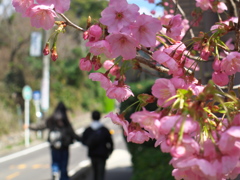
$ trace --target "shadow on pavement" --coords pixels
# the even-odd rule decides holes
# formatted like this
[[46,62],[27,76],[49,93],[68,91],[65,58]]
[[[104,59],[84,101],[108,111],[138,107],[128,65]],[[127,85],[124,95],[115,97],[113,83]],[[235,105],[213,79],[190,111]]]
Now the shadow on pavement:
[[[112,169],[107,169],[106,172],[105,180],[130,180],[132,175],[132,167],[130,166],[128,167],[119,167]],[[74,174],[71,178],[71,180],[93,180],[93,173],[91,167],[85,167]]]

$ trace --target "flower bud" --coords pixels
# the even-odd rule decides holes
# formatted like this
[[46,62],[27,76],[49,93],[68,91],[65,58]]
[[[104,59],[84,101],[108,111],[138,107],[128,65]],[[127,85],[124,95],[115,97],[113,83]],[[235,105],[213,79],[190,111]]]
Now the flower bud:
[[44,49],[43,48],[43,53],[44,55],[48,55],[50,51],[49,48],[49,42],[47,42]]
[[54,61],[56,61],[58,57],[57,50],[56,52],[56,47],[53,47],[51,50],[51,59]]
[[91,16],[88,16],[87,23],[87,29],[91,26],[91,22],[92,20]]

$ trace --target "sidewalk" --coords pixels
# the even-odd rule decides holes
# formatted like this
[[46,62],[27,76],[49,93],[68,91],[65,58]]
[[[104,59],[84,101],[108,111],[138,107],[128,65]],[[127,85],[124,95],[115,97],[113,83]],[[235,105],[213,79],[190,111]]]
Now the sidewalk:
[[[105,180],[130,180],[132,175],[132,171],[131,156],[127,150],[117,149],[113,151],[113,152],[109,159],[107,160],[106,169],[106,173]],[[80,167],[82,168],[75,174],[71,177],[71,180],[93,180],[93,173],[90,167],[90,163],[84,167]]]

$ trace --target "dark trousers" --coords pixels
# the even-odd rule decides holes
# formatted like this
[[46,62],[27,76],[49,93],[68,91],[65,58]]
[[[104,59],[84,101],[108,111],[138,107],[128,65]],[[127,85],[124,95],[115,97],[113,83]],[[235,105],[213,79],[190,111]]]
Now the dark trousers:
[[68,148],[64,149],[57,149],[51,148],[52,165],[52,172],[53,174],[57,172],[58,174],[60,171],[60,180],[69,180],[67,169],[69,156],[69,152]]
[[91,160],[94,176],[94,180],[104,180],[105,172],[106,159],[105,158],[93,157],[92,156]]

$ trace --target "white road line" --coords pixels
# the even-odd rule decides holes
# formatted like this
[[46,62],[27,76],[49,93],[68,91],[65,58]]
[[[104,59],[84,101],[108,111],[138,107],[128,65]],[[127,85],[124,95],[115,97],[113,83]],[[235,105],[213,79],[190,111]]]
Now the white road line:
[[[29,148],[18,152],[16,153],[11,154],[3,157],[0,157],[0,163],[2,163],[6,161],[11,160],[18,157],[31,153],[44,148],[49,146],[49,143],[47,142],[42,143],[40,144]],[[85,128],[80,128],[76,130],[77,134],[82,134],[82,133],[84,129]],[[76,142],[76,145],[74,142],[74,147],[72,148],[75,148],[79,146],[79,145],[81,146],[80,142],[77,143],[79,144],[78,146]]]
[[0,159],[0,163],[2,163],[9,160],[25,155],[27,155],[28,154],[44,148],[49,146],[49,143],[47,142],[40,144],[29,148],[10,155],[5,156],[1,158]]

